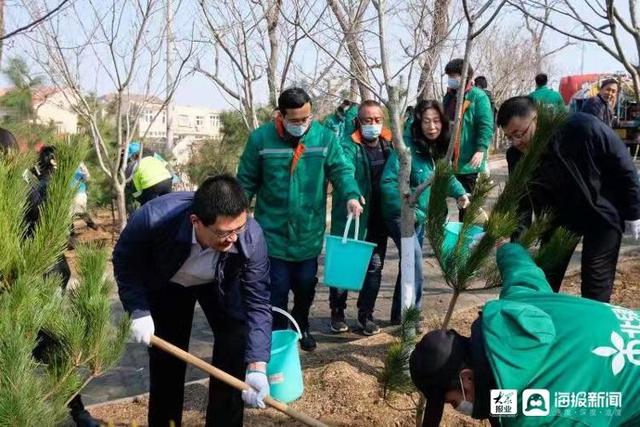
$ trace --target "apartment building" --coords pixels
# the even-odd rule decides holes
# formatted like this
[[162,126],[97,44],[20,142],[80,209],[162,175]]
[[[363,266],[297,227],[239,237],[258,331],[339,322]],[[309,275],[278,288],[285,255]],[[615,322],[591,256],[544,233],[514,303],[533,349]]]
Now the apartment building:
[[[208,108],[179,105],[173,106],[173,119],[174,139],[179,140],[187,137],[196,141],[206,139],[219,139],[221,136],[221,130],[222,126],[220,118],[220,111]],[[153,140],[161,140],[166,139],[166,125],[167,115],[162,102],[156,99],[149,99],[146,103],[137,105],[141,110],[138,126],[139,134],[142,135],[146,133],[146,139]],[[132,98],[130,102],[136,102]]]

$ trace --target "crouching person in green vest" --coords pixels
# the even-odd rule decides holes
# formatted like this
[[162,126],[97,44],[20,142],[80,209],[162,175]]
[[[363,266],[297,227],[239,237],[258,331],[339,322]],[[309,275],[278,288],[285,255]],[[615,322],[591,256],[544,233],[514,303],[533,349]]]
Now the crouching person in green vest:
[[[380,329],[373,318],[374,308],[382,280],[382,273],[389,234],[382,213],[381,177],[387,160],[392,152],[391,131],[383,126],[384,120],[384,112],[379,102],[372,100],[365,100],[359,105],[355,131],[343,139],[343,148],[347,161],[355,170],[355,178],[366,202],[363,213],[360,218],[360,225],[358,239],[376,244],[367,271],[357,302],[358,312],[358,326],[362,333],[369,336],[379,333]],[[347,300],[347,291],[331,287],[330,292],[331,321],[330,326],[332,332],[339,333],[349,331],[344,312]],[[331,235],[342,235],[345,229],[347,216],[346,205],[348,195],[343,195],[338,191],[334,191],[332,203]]]
[[[410,359],[411,378],[427,400],[423,427],[439,426],[445,403],[451,404],[457,411],[477,419],[490,419],[492,425],[515,426],[545,425],[562,426],[640,426],[640,312],[574,296],[553,292],[542,270],[536,266],[525,249],[517,244],[505,244],[497,250],[497,261],[503,281],[500,299],[486,303],[480,316],[472,325],[470,337],[462,336],[454,330],[428,332],[417,345]],[[497,420],[496,411],[505,414]]]
[[[327,178],[339,194],[344,194],[346,211],[358,216],[362,211],[360,192],[353,176],[353,168],[346,162],[339,142],[331,131],[313,119],[311,98],[302,88],[291,88],[282,92],[278,99],[279,114],[274,119],[252,132],[240,160],[237,176],[249,199],[256,197],[255,218],[263,228],[267,243],[270,262],[271,292],[271,305],[287,310],[289,290],[293,291],[294,303],[291,313],[302,329],[301,349],[312,352],[316,347],[316,341],[309,331],[309,311],[314,299],[317,281],[318,257],[322,249],[326,222]],[[273,326],[275,330],[287,327],[286,319],[276,315]]]

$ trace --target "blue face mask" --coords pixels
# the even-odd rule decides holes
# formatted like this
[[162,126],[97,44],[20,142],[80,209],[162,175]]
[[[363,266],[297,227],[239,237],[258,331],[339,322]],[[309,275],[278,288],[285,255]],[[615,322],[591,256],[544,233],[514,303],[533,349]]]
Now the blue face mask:
[[447,82],[447,86],[452,89],[458,89],[460,86],[460,78],[453,77],[449,77]]
[[293,136],[297,138],[298,138],[304,135],[308,129],[309,125],[308,123],[300,124],[293,124],[286,121],[285,120],[284,124],[286,131]]
[[381,133],[382,129],[382,124],[362,124],[361,127],[361,133],[365,140],[373,141],[379,137]]

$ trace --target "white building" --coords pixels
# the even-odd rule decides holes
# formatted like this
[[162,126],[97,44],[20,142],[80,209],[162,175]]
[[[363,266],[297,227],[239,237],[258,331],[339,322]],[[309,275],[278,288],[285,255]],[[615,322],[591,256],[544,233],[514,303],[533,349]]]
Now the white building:
[[[175,105],[173,109],[173,121],[174,137],[176,142],[186,137],[195,141],[207,139],[219,139],[221,135],[221,122],[219,110],[202,107]],[[140,116],[138,124],[138,133],[148,139],[154,141],[166,139],[166,111],[161,100],[154,97],[145,100],[138,96],[132,95],[128,100],[140,109]]]
[[[42,86],[32,90],[32,106],[36,123],[44,125],[54,125],[58,133],[65,134],[76,134],[78,131],[78,116],[69,100],[73,98],[70,93],[65,94],[63,90],[52,87],[47,87]],[[9,109],[3,108],[0,111],[0,117],[10,116],[14,113]],[[0,88],[0,97],[14,88]]]

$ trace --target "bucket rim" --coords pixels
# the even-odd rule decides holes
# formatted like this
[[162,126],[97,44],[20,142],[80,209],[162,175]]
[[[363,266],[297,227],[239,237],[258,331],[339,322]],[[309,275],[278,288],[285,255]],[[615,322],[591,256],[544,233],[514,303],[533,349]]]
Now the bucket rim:
[[[346,242],[343,244],[350,243],[355,243],[360,244],[366,246],[375,247],[378,245],[377,244],[361,240],[359,240],[348,238]],[[341,237],[327,234],[325,237],[326,239],[337,240],[341,243],[342,243],[343,238]]]
[[291,346],[296,344],[298,340],[298,335],[295,331],[288,329],[281,330],[277,330],[272,332],[272,334],[278,333],[284,335],[291,335],[291,341],[287,343],[274,348],[272,345],[271,354],[272,356],[281,353],[287,349]]

